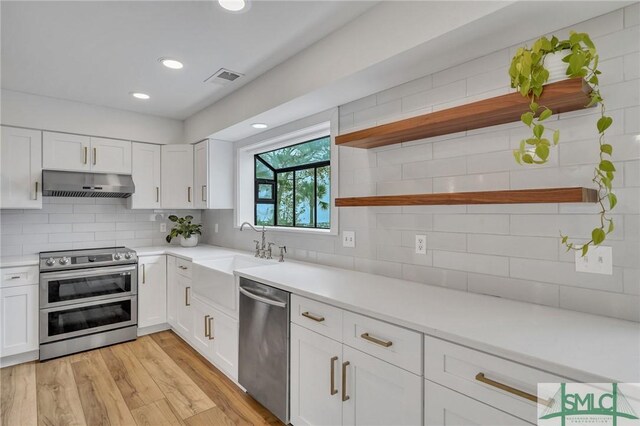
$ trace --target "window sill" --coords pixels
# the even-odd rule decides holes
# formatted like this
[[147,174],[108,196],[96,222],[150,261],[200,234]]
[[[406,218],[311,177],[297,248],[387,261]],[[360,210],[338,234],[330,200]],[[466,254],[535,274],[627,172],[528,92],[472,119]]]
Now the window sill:
[[[293,233],[311,235],[322,235],[327,236],[331,235],[334,236],[338,234],[337,230],[329,229],[317,229],[313,228],[309,229],[299,228],[292,228],[282,227],[266,226],[265,230],[269,232],[274,232]],[[237,225],[233,228],[239,230],[241,226]],[[256,226],[256,228],[261,229],[261,226]]]

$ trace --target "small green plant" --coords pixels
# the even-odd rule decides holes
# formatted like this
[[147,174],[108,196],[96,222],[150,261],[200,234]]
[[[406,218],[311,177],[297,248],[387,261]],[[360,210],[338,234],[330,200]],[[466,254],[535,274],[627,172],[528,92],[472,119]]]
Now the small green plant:
[[[616,170],[611,158],[613,147],[605,142],[605,133],[614,120],[606,114],[605,104],[599,89],[599,76],[601,72],[598,68],[598,55],[594,44],[587,33],[571,32],[568,40],[560,40],[554,36],[550,39],[543,37],[534,42],[531,48],[519,48],[512,60],[509,72],[512,87],[517,89],[523,97],[530,98],[529,111],[522,114],[521,121],[532,130],[532,136],[521,141],[519,149],[514,150],[514,157],[519,164],[543,164],[547,162],[550,154],[550,147],[558,144],[560,136],[559,130],[546,127],[543,123],[553,115],[552,110],[538,103],[544,89],[543,85],[549,80],[549,72],[543,64],[547,55],[563,51],[568,52],[561,60],[567,64],[566,75],[571,78],[577,77],[585,79],[591,86],[590,101],[587,106],[600,105],[600,116],[596,123],[599,139],[599,161],[594,170],[594,176],[592,180],[598,187],[599,225],[592,230],[590,241],[578,244],[569,241],[569,236],[559,233],[567,250],[577,250],[582,252],[582,256],[586,255],[590,245],[600,245],[614,229],[614,221],[608,214],[617,204],[617,199],[611,188]],[[551,131],[551,141],[545,136]]]
[[193,234],[201,235],[202,224],[192,224],[193,216],[188,215],[183,218],[179,217],[175,215],[171,215],[167,218],[176,224],[171,230],[169,234],[166,236],[166,240],[169,244],[172,239],[181,236],[186,239],[191,237]]

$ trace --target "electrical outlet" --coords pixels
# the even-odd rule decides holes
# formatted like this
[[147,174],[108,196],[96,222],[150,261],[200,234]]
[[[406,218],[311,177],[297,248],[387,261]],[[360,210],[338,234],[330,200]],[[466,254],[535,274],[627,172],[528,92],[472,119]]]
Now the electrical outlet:
[[160,232],[166,232],[166,223],[161,223],[160,226]]
[[606,246],[598,246],[596,247],[590,247],[588,252],[583,258],[581,255],[581,251],[576,251],[575,253],[576,271],[579,272],[612,275],[612,247]]
[[355,246],[355,232],[353,231],[343,231],[342,234],[342,243],[343,247],[347,247],[354,248]]
[[214,224],[214,233],[218,233],[218,224],[216,224],[218,223]]
[[424,235],[415,235],[415,253],[418,254],[426,254],[426,236]]

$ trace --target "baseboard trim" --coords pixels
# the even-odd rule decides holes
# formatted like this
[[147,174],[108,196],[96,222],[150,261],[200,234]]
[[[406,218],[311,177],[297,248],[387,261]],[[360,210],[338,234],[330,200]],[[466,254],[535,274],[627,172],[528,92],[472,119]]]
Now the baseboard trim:
[[161,323],[163,324],[152,325],[154,326],[142,327],[138,327],[137,332],[137,336],[139,337],[154,333],[171,329],[171,328],[168,323]]
[[39,350],[35,350],[33,351],[27,352],[10,356],[7,356],[0,358],[0,368],[2,368],[20,364],[37,360],[39,359]]

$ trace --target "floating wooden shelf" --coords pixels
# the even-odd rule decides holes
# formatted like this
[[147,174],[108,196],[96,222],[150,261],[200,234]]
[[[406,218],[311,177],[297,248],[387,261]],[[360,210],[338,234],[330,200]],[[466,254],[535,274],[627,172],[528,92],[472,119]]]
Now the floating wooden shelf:
[[[523,113],[529,110],[529,99],[522,96],[517,92],[418,116],[342,135],[336,136],[336,144],[341,145],[362,148],[372,148],[431,137],[518,121]],[[540,105],[548,107],[555,113],[568,112],[585,108],[590,101],[589,94],[591,90],[590,86],[581,78],[573,78],[545,85],[543,93],[539,100]]]
[[337,207],[393,206],[428,205],[495,204],[557,203],[592,203],[597,201],[598,195],[596,190],[582,187],[570,187],[568,188],[532,189],[518,190],[506,190],[475,192],[445,193],[404,195],[358,197],[342,198],[336,198],[335,203]]

